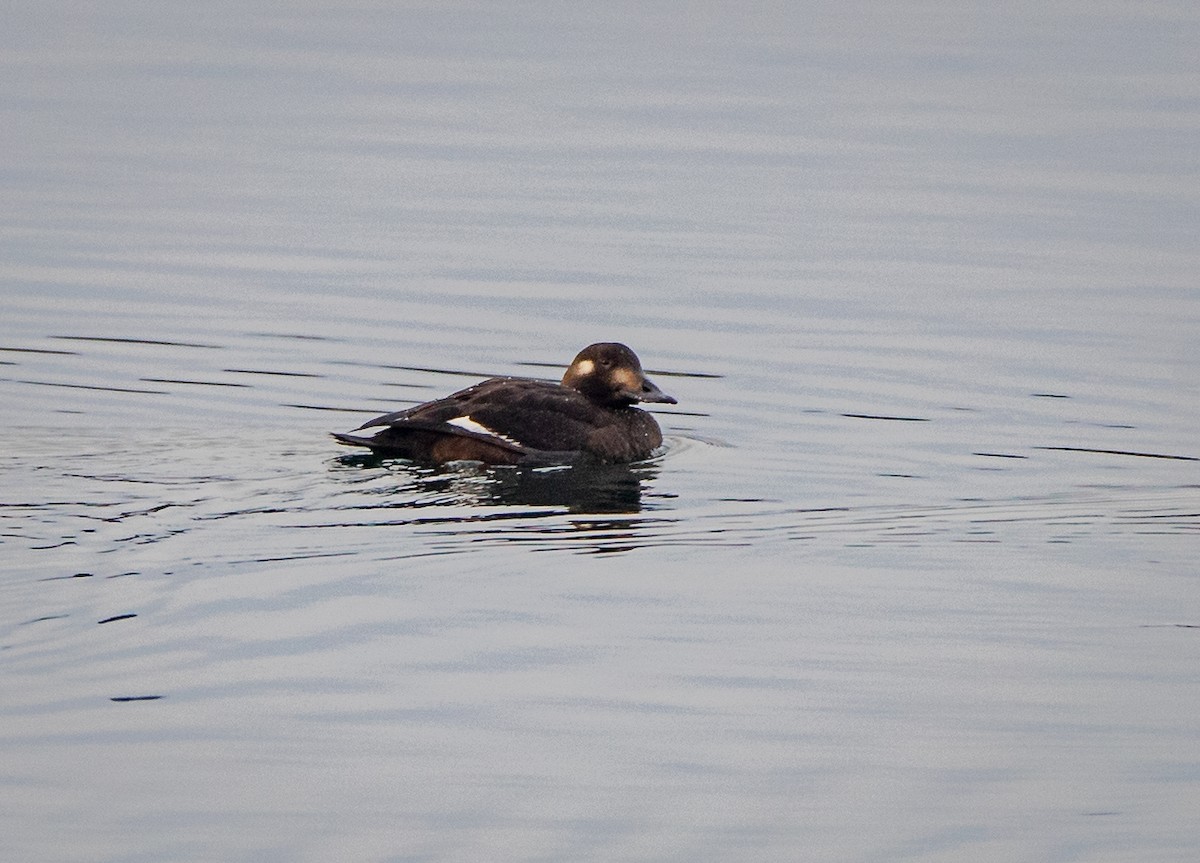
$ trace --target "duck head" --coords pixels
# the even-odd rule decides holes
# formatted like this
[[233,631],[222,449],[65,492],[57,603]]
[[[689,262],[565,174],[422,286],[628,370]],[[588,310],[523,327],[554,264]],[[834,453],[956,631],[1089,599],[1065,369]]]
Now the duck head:
[[621,343],[595,343],[582,350],[571,363],[561,381],[563,386],[578,391],[595,403],[610,407],[627,406],[637,402],[676,403],[676,399],[664,393],[645,376],[637,356],[631,349]]

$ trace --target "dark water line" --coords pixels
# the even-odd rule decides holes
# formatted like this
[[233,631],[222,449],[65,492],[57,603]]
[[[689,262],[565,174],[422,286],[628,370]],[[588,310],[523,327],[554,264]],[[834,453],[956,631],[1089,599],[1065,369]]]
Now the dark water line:
[[80,354],[75,351],[44,349],[26,348],[4,347],[0,346],[0,351],[6,352],[53,355],[70,356],[77,356]]
[[469,371],[430,367],[383,364],[363,364],[372,367],[393,370],[411,371],[415,372],[479,378],[483,379],[500,376],[492,372]]
[[231,368],[221,370],[228,373],[290,377],[305,378],[322,378],[324,375],[313,373],[305,373],[285,371]]
[[900,416],[880,415],[857,413],[842,413],[841,416],[849,418],[890,421],[903,422],[929,422],[929,418]]
[[254,332],[245,333],[246,335],[253,338],[264,338],[288,340],[314,341],[331,342],[340,342],[345,340],[327,336],[306,334],[282,333]]
[[1052,451],[1074,452],[1126,456],[1157,459],[1188,461],[1200,461],[1199,457],[1132,451],[1083,447],[1061,446],[1035,446],[1034,449]]
[[280,403],[280,407],[292,408],[302,410],[308,410],[351,414],[370,415],[377,414],[379,411],[375,409],[352,408],[298,403]]
[[103,343],[135,344],[156,346],[183,347],[219,350],[225,346],[200,343],[181,342],[165,340],[144,339],[121,337],[96,337],[84,336],[52,335],[48,338],[63,340]]
[[137,388],[114,387],[100,385],[78,384],[20,379],[3,378],[8,382],[31,385],[108,392],[139,394],[170,395],[168,391],[153,390]]
[[143,377],[138,379],[144,382],[187,385],[220,387],[239,388],[253,388],[252,384],[229,382],[205,381],[180,379]]

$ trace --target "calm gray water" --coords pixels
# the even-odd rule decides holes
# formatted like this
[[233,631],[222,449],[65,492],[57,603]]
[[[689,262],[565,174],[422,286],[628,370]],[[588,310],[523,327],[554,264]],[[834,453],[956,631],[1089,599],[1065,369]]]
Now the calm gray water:
[[[17,4],[0,32],[0,418],[0,859],[19,861],[1193,861],[1200,851],[1200,299],[1199,12],[1192,3],[414,4]],[[354,455],[325,434],[498,373],[555,378],[578,349],[595,340],[625,340],[679,405],[655,410],[668,438],[662,455],[642,465],[590,470],[430,469]]]

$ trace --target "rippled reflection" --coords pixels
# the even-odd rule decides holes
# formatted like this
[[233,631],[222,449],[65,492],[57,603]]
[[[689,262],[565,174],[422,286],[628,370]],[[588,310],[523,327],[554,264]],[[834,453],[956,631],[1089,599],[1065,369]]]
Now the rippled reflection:
[[392,489],[397,495],[417,492],[422,500],[431,495],[443,501],[472,506],[521,506],[546,507],[573,513],[638,513],[644,508],[643,493],[660,473],[654,462],[631,464],[580,464],[535,468],[457,463],[440,467],[421,466],[404,460],[366,453],[342,456],[336,459],[334,472],[387,470],[403,479]]

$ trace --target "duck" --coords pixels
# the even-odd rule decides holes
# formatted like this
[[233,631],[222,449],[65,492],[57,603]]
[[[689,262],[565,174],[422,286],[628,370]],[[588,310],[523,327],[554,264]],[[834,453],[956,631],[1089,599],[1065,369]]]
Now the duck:
[[[623,343],[606,342],[589,345],[576,355],[559,382],[517,377],[493,377],[444,397],[371,419],[349,433],[330,433],[340,444],[368,448],[376,454],[432,464],[466,461],[495,465],[562,463],[585,460],[607,464],[629,463],[649,458],[662,444],[662,432],[653,415],[634,406],[639,403],[677,404],[677,400],[664,392],[647,377],[636,354]],[[369,436],[358,433],[380,429]]]

